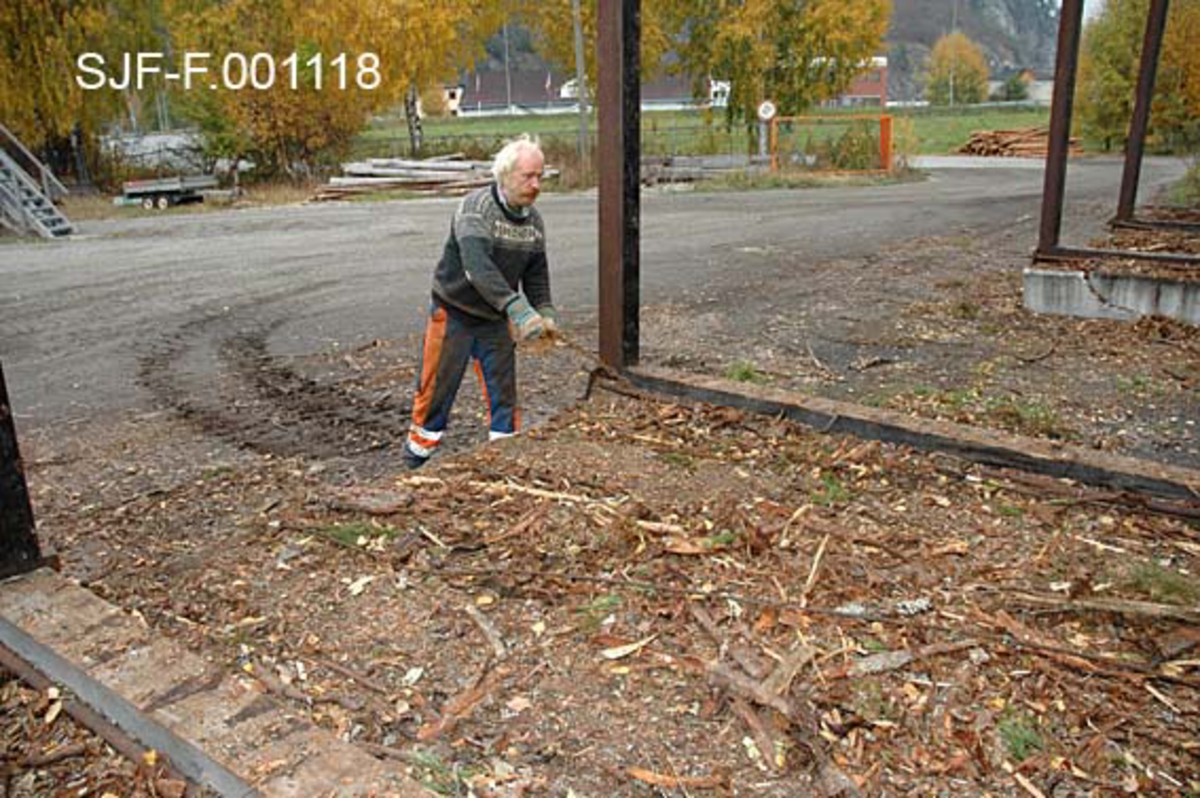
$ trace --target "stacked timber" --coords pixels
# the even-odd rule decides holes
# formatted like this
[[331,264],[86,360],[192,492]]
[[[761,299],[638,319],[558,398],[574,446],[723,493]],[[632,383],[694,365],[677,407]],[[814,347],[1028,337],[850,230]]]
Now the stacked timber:
[[321,187],[311,199],[315,201],[333,200],[382,191],[407,191],[451,196],[464,194],[473,189],[488,184],[491,179],[491,162],[467,160],[460,154],[417,160],[386,158],[376,158],[361,162],[346,163],[342,165],[343,176],[331,178],[328,184]]
[[[1032,157],[1045,158],[1049,147],[1049,130],[1046,126],[1025,129],[1013,130],[979,131],[973,132],[967,143],[958,150],[959,153],[987,157]],[[1083,152],[1078,138],[1072,136],[1069,140],[1068,156],[1076,156]]]

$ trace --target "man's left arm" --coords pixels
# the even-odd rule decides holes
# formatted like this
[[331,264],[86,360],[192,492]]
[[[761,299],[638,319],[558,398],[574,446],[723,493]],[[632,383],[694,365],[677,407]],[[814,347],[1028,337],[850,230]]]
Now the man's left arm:
[[548,262],[545,252],[543,250],[527,268],[522,277],[522,289],[530,303],[553,327],[557,327],[557,312],[552,303]]

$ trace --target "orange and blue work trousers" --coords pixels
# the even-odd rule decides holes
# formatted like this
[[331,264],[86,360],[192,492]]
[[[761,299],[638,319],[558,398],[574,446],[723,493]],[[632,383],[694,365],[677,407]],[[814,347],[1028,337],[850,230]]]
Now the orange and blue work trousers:
[[488,408],[490,440],[515,435],[520,421],[517,407],[515,346],[506,320],[484,320],[447,306],[435,299],[432,304],[422,347],[412,414],[412,421],[404,453],[408,465],[420,465],[432,455],[439,445],[447,428],[452,407],[468,363],[473,360]]

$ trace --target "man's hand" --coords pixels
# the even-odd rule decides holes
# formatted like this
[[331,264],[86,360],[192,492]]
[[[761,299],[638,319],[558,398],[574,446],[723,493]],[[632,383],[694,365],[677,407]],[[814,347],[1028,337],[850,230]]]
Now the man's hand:
[[544,334],[552,338],[558,331],[559,327],[557,310],[551,305],[547,304],[537,308],[537,312],[543,317],[544,325]]
[[519,341],[534,339],[542,335],[546,329],[546,325],[544,317],[533,309],[523,296],[518,296],[506,306],[505,311],[515,332],[515,338]]

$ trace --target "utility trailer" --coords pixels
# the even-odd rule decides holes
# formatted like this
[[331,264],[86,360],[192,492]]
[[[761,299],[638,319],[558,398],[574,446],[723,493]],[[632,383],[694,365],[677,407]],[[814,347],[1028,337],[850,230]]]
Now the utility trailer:
[[121,205],[139,205],[147,210],[154,209],[164,210],[175,205],[203,201],[203,191],[214,189],[218,186],[217,177],[210,175],[192,175],[158,179],[126,181],[123,185],[123,196],[117,200]]

